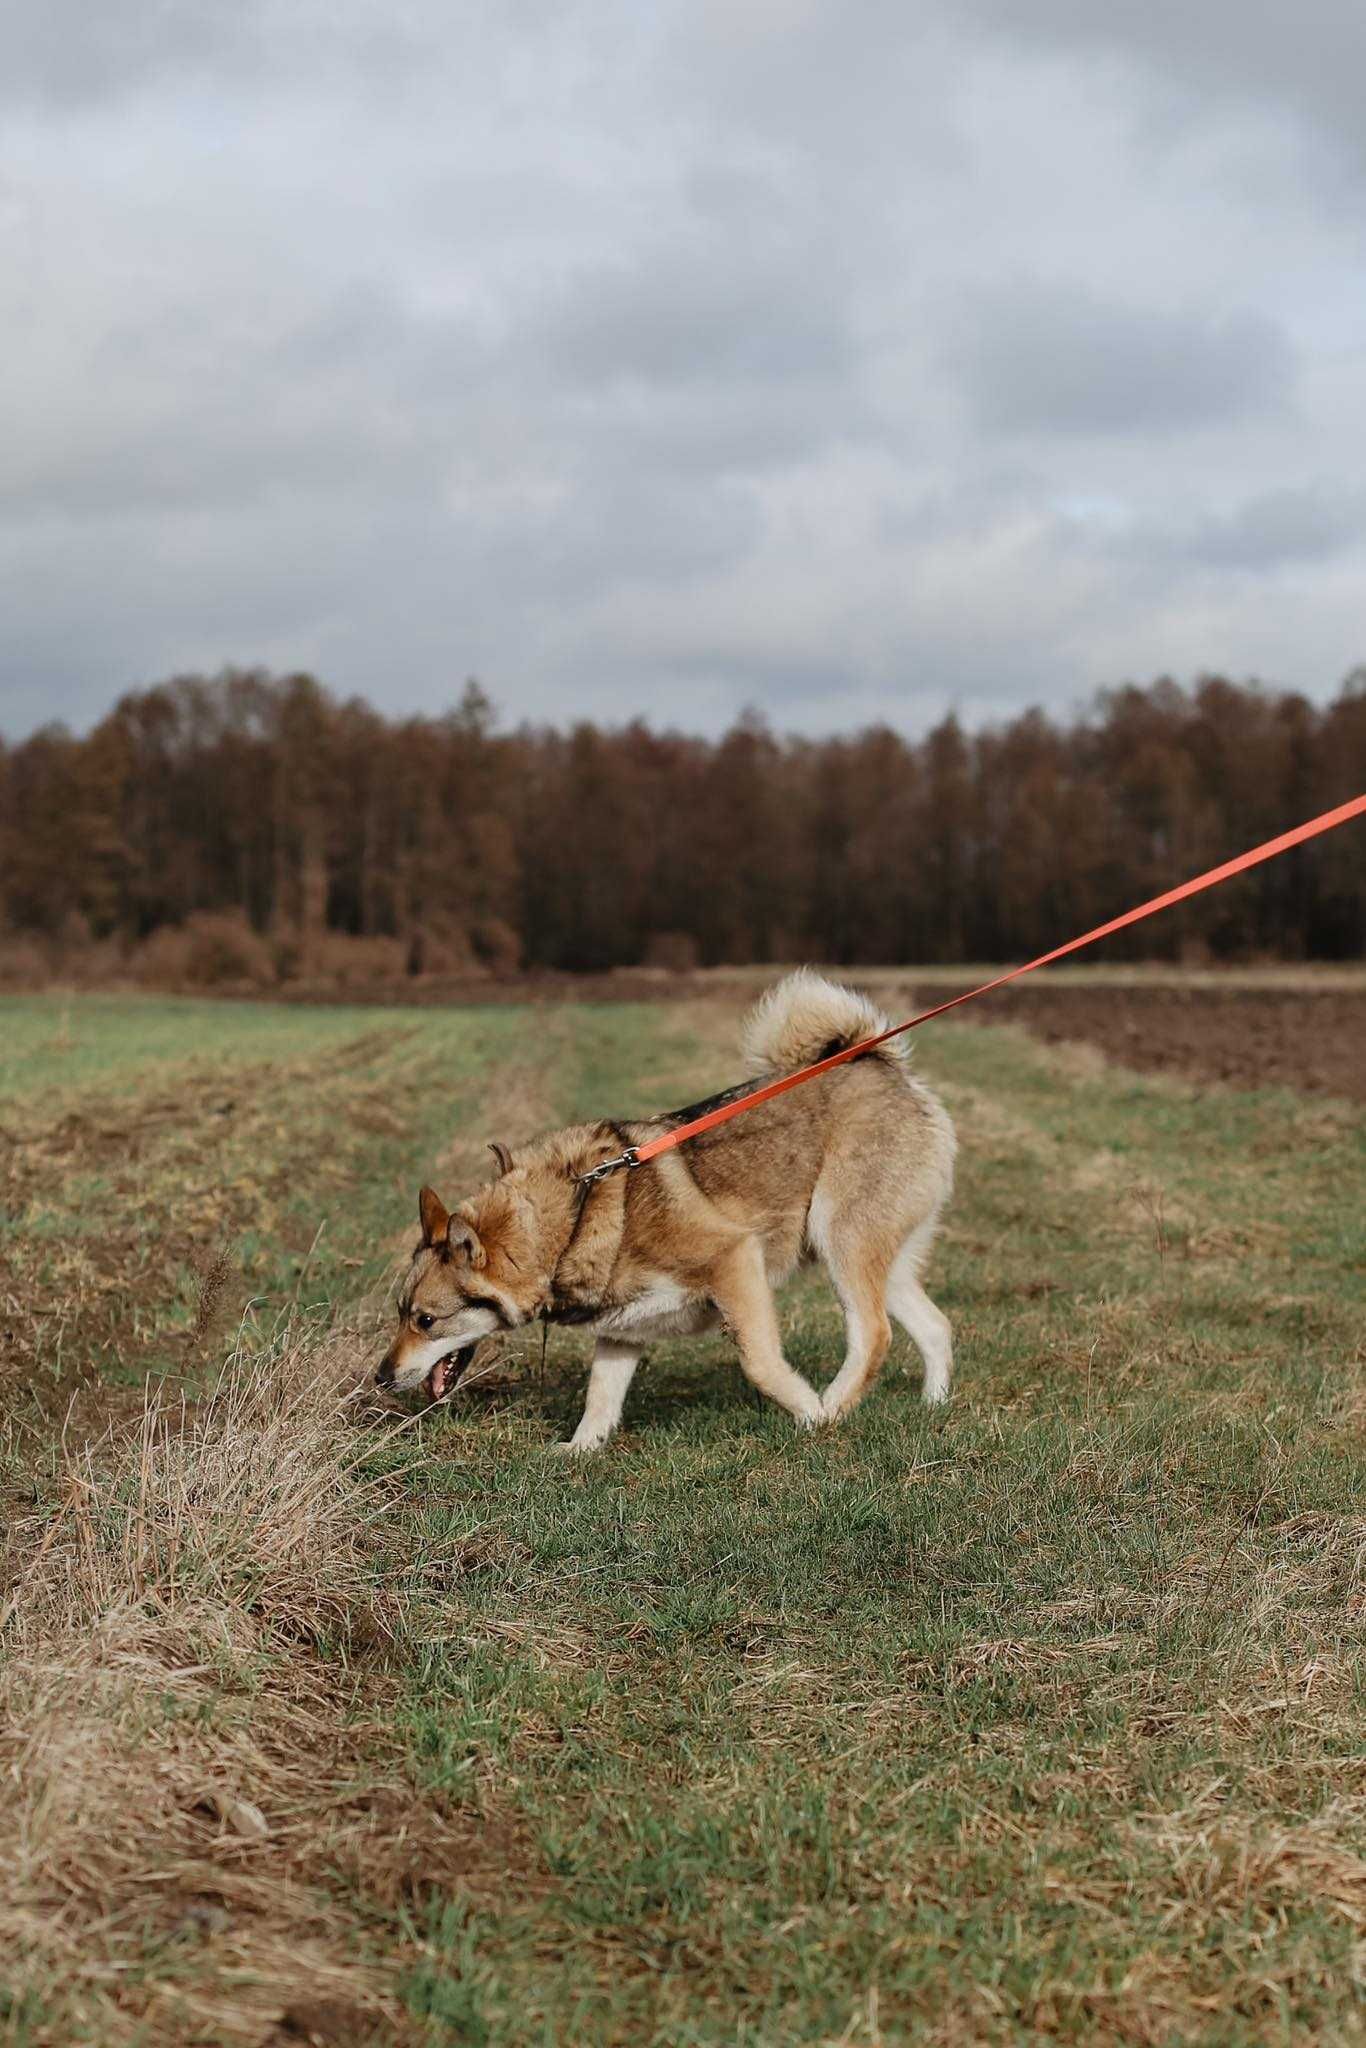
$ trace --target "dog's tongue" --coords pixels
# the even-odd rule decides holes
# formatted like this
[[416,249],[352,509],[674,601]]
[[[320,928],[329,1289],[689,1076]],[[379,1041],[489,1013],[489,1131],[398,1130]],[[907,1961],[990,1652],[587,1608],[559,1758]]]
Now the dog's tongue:
[[430,1378],[431,1399],[435,1402],[441,1400],[445,1391],[448,1374],[448,1361],[442,1359],[433,1367]]

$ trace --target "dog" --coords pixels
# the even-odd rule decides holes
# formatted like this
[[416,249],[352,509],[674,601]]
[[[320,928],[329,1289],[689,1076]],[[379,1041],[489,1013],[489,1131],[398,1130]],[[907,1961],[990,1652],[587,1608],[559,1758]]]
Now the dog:
[[[419,1196],[422,1236],[399,1294],[399,1330],[378,1371],[380,1386],[444,1398],[482,1339],[540,1318],[590,1327],[595,1343],[583,1417],[563,1452],[596,1451],[615,1432],[642,1350],[653,1341],[729,1326],[748,1380],[804,1426],[835,1422],[864,1398],[891,1343],[890,1310],[923,1355],[925,1401],[948,1398],[952,1347],[949,1321],[923,1290],[921,1277],[953,1179],[956,1136],[947,1111],[910,1069],[902,1040],[892,1040],[633,1169],[621,1169],[593,1183],[582,1177],[631,1146],[887,1028],[887,1020],[867,998],[803,968],[775,984],[749,1013],[741,1032],[749,1080],[711,1101],[644,1121],[591,1123],[560,1129],[516,1151],[494,1143],[498,1175],[450,1213],[430,1187]],[[823,1261],[840,1301],[846,1324],[846,1356],[822,1396],[784,1358],[772,1291],[806,1257]]]

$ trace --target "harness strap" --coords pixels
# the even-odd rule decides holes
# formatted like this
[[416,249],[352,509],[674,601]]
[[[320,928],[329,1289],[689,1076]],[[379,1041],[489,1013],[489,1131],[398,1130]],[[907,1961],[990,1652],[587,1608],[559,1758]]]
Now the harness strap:
[[575,1177],[577,1192],[575,1213],[570,1233],[556,1261],[550,1284],[550,1298],[541,1313],[548,1319],[563,1321],[589,1320],[599,1312],[597,1307],[580,1302],[556,1303],[556,1284],[558,1276],[577,1244],[586,1216],[594,1186],[620,1167],[636,1164],[635,1148],[627,1144],[625,1134],[615,1121],[607,1121],[606,1127],[623,1147],[621,1154]]

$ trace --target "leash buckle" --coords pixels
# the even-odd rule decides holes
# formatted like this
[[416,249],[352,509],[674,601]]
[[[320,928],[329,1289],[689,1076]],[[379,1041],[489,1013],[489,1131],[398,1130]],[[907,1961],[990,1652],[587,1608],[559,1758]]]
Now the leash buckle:
[[636,1146],[629,1146],[619,1155],[603,1162],[575,1177],[578,1184],[586,1186],[596,1183],[619,1169],[636,1167],[641,1163]]

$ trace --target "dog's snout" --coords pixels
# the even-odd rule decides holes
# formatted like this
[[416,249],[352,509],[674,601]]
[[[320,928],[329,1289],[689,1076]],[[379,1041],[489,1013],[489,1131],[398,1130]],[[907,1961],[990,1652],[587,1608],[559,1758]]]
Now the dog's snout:
[[379,1366],[376,1375],[376,1384],[381,1388],[389,1388],[393,1386],[396,1368],[392,1352],[386,1353]]

